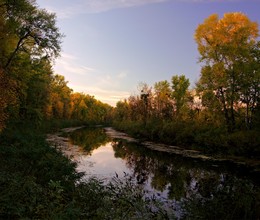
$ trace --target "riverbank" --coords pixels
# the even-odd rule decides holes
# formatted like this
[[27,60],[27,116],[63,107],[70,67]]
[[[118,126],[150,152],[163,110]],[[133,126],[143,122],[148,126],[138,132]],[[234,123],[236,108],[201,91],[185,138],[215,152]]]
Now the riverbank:
[[177,146],[183,149],[194,150],[199,151],[207,155],[212,155],[221,157],[232,156],[258,160],[260,160],[260,129],[254,129],[250,130],[242,129],[238,129],[230,133],[225,126],[218,125],[218,126],[211,123],[201,123],[194,121],[172,120],[160,120],[150,119],[145,122],[141,121],[133,121],[129,120],[121,121],[113,121],[112,127],[120,131],[125,132],[131,136],[140,140],[147,141],[151,141],[157,143],[161,143],[172,146]]
[[252,176],[255,175],[259,177],[260,175],[260,162],[259,160],[240,157],[236,156],[232,156],[228,155],[225,157],[222,155],[221,157],[216,155],[215,156],[203,153],[202,151],[196,150],[192,150],[183,148],[176,146],[169,145],[147,141],[142,141],[132,137],[125,133],[114,129],[111,127],[106,127],[105,130],[107,134],[113,138],[117,138],[126,140],[130,142],[137,142],[141,144],[143,146],[149,149],[156,151],[165,152],[171,154],[179,155],[183,157],[190,158],[203,161],[207,161],[217,163],[224,163],[243,168],[249,172]]
[[46,140],[50,145],[51,146],[57,149],[62,152],[65,156],[69,158],[74,157],[72,158],[77,158],[77,156],[81,154],[80,150],[78,147],[78,146],[71,144],[68,137],[63,137],[65,136],[61,134],[68,133],[73,132],[73,131],[84,128],[86,126],[80,126],[76,127],[72,127],[64,128],[57,132],[49,134],[47,134],[46,139]]

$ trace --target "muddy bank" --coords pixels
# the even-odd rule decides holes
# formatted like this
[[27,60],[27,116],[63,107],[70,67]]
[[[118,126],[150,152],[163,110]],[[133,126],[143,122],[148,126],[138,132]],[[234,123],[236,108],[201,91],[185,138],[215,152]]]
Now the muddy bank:
[[84,128],[84,126],[79,126],[81,127],[71,127],[62,129],[58,132],[53,134],[47,134],[47,138],[46,139],[48,143],[50,143],[51,146],[54,147],[59,150],[66,156],[69,158],[73,158],[75,162],[75,159],[80,157],[83,153],[77,145],[74,145],[69,142],[69,138],[61,136],[63,135],[61,134],[72,132],[79,129]]
[[105,130],[108,135],[113,138],[117,138],[126,140],[130,142],[137,142],[141,144],[143,146],[152,150],[156,151],[165,152],[171,154],[180,155],[180,156],[199,160],[203,161],[207,161],[217,163],[224,163],[237,166],[242,167],[246,169],[250,172],[254,174],[259,175],[260,173],[260,161],[256,160],[251,160],[247,158],[237,157],[233,156],[227,157],[221,157],[209,155],[206,155],[201,152],[197,150],[190,150],[182,148],[181,147],[162,144],[146,141],[140,141],[137,139],[131,137],[125,133],[117,131],[110,127],[105,128]]

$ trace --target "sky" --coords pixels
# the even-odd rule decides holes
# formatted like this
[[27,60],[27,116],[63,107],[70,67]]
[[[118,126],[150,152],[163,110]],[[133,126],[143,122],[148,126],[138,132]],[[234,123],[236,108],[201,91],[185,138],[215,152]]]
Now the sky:
[[113,106],[119,101],[139,93],[138,88],[139,83],[146,83],[151,87],[156,82],[166,80],[171,81],[172,76],[184,74],[190,81],[192,89],[200,76],[201,65],[198,61],[199,55],[194,37],[195,30],[206,18],[213,14],[218,14],[221,19],[224,13],[233,12],[241,12],[247,15],[251,21],[256,21],[260,26],[260,0],[72,0],[36,0],[39,7],[55,13],[57,17],[57,25],[64,36],[62,46],[61,56],[55,61],[54,72],[64,76],[69,86],[75,92],[82,92],[93,96],[97,99]]

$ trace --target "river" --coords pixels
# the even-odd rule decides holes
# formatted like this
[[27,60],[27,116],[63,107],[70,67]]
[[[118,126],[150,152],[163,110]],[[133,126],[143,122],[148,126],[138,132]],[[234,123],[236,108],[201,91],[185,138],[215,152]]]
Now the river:
[[121,177],[130,176],[135,180],[136,184],[142,185],[146,193],[155,196],[165,201],[170,201],[174,204],[176,217],[180,218],[182,214],[178,210],[181,205],[191,212],[198,212],[197,216],[203,216],[207,218],[207,215],[222,218],[224,214],[227,220],[237,216],[247,219],[260,215],[257,210],[259,207],[259,183],[248,174],[247,170],[225,163],[216,163],[183,157],[178,155],[155,151],[147,148],[143,146],[135,140],[131,141],[120,138],[114,138],[107,134],[104,128],[101,127],[97,128],[83,128],[62,135],[69,138],[70,148],[69,152],[74,151],[72,159],[78,163],[77,171],[86,173],[83,177],[87,179],[94,176],[105,181],[108,181],[115,176]]

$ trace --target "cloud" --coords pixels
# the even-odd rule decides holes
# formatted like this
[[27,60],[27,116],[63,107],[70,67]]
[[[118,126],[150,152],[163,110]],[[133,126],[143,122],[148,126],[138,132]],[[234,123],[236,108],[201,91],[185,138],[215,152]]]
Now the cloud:
[[82,75],[86,75],[93,72],[97,72],[96,71],[94,68],[82,65],[79,65],[77,61],[78,59],[78,58],[72,55],[66,53],[62,53],[61,55],[62,56],[58,58],[55,63],[56,66],[59,66],[60,71],[67,72],[69,72],[73,74]]
[[68,3],[64,3],[60,0],[63,4],[55,5],[55,1],[51,2],[49,2],[49,6],[44,7],[49,11],[57,14],[59,18],[69,18],[75,16],[73,15],[86,14],[99,13],[115,9],[134,7],[140,6],[148,4],[162,3],[165,2],[173,2],[202,3],[223,2],[227,1],[229,2],[233,2],[246,1],[244,0],[77,0],[71,1]]
[[109,104],[113,106],[116,106],[116,104],[118,101],[123,100],[129,97],[130,95],[130,93],[126,91],[119,90],[103,89],[99,87],[94,86],[90,87],[91,86],[86,86],[70,85],[74,92],[82,92],[86,94],[93,95],[96,99]]
[[129,97],[129,93],[125,91],[122,91],[121,87],[125,77],[127,77],[127,71],[122,71],[117,74],[112,74],[114,73],[109,74],[94,68],[88,66],[82,65],[82,64],[79,58],[71,54],[66,53],[62,53],[60,59],[56,60],[55,67],[55,72],[64,75],[69,82],[69,87],[73,89],[74,92],[83,92],[90,95],[94,95],[96,99],[109,104],[115,106],[117,102],[124,99]]
[[127,76],[127,72],[125,71],[120,72],[117,76],[119,79],[122,79],[126,77]]
[[49,6],[45,8],[49,11],[54,12],[58,15],[59,18],[68,18],[74,16],[74,15],[83,14],[98,13],[107,11],[120,8],[125,8],[139,6],[147,4],[159,3],[169,1],[171,0],[75,0],[70,2],[70,3],[63,7],[60,5],[55,7],[53,6]]

